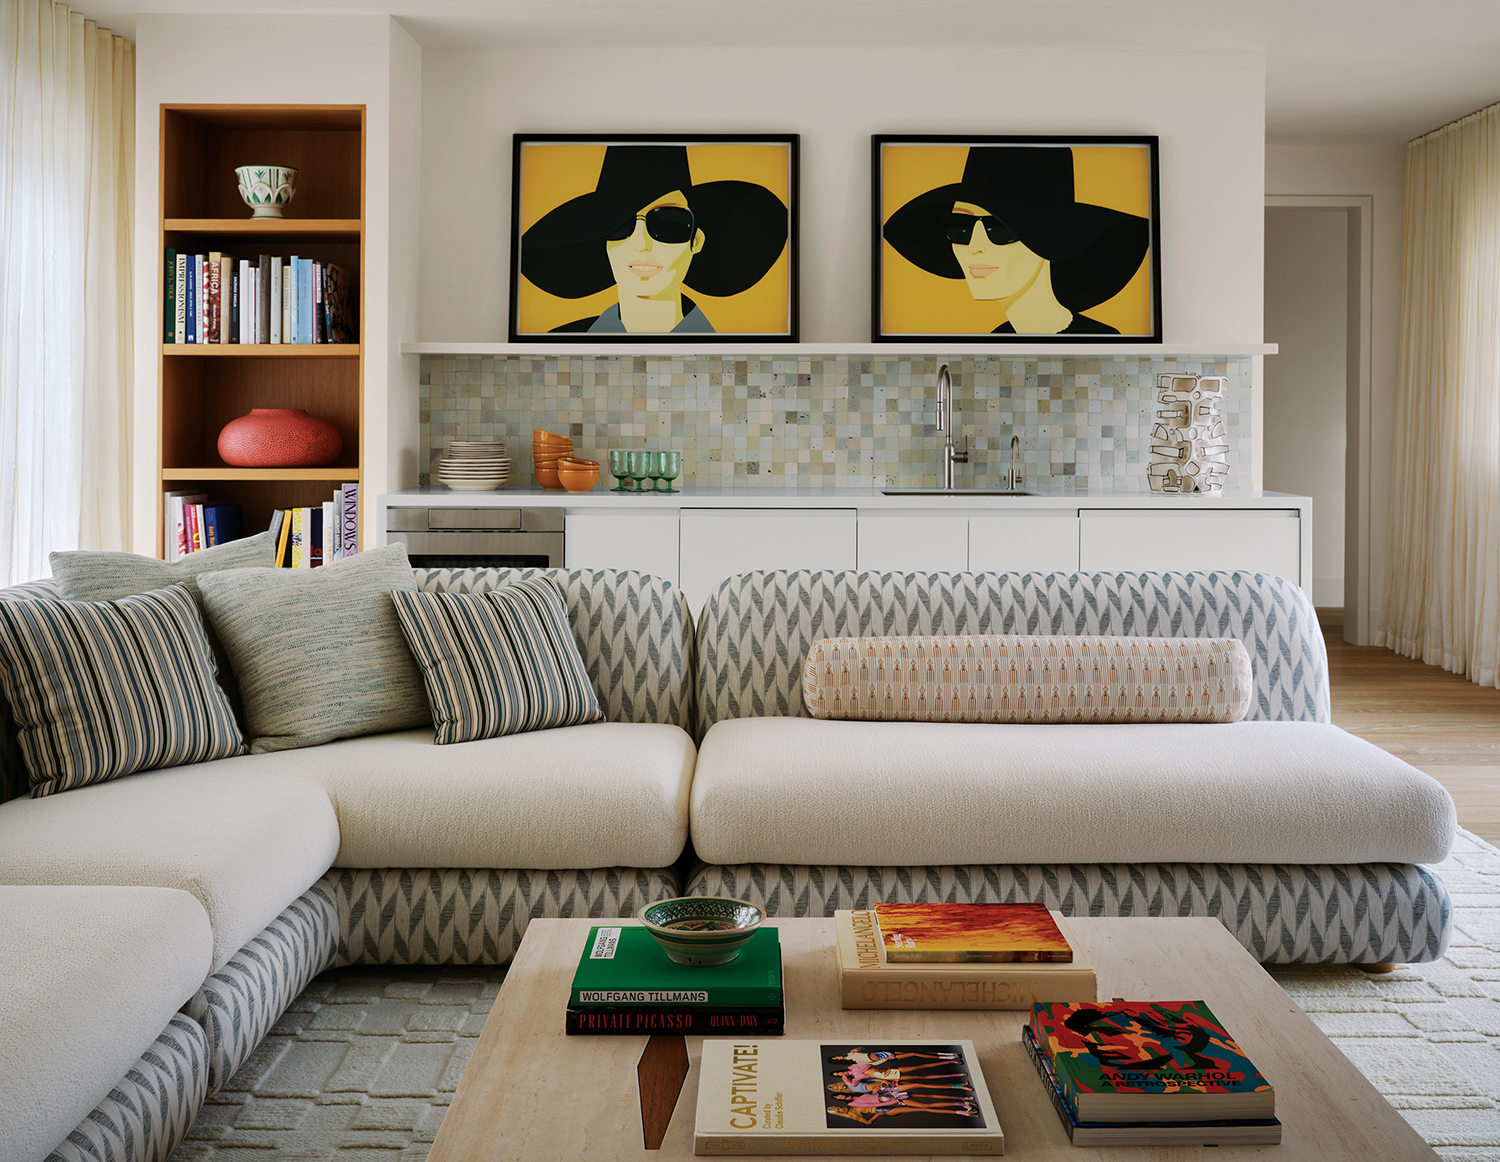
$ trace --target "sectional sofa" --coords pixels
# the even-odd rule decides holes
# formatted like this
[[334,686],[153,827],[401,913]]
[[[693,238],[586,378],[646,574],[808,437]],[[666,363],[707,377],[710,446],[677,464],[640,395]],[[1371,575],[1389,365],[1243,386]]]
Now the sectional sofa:
[[[1040,900],[1074,914],[1215,914],[1263,961],[1396,962],[1441,956],[1451,927],[1446,890],[1426,865],[1444,857],[1456,827],[1452,801],[1435,781],[1328,724],[1327,664],[1311,606],[1291,583],[1255,575],[902,575],[762,572],[729,579],[707,602],[697,631],[673,586],[640,573],[553,571],[607,722],[439,747],[427,728],[148,772],[39,799],[11,798],[0,809],[0,1046],[11,1066],[0,1080],[0,1140],[22,1142],[17,1159],[165,1159],[208,1095],[230,1077],[312,976],[335,964],[507,962],[532,916],[631,915],[647,903],[687,891],[754,898],[775,914],[820,914],[877,900]],[[1019,726],[822,722],[808,718],[800,694],[801,659],[820,636],[1023,633],[1240,638],[1253,658],[1255,693],[1249,721],[1231,726]],[[530,570],[416,571],[421,589],[464,593],[513,583]],[[0,591],[0,601],[59,594],[42,582]],[[115,998],[130,996],[132,1021],[120,1023]]]

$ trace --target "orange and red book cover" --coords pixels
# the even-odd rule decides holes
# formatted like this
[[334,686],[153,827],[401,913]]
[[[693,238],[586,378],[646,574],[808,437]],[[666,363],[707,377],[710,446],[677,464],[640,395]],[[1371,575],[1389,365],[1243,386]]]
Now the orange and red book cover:
[[1073,951],[1044,904],[959,904],[935,903],[917,904],[879,903],[875,909],[887,962],[942,962],[975,963],[1044,962],[1071,963]]

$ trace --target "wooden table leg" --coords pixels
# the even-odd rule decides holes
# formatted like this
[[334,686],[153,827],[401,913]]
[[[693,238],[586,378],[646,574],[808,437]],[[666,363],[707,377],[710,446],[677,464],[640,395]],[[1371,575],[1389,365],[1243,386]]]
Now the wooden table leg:
[[689,1059],[684,1035],[655,1035],[650,1038],[637,1066],[638,1084],[644,1143],[646,1150],[658,1150],[665,1137],[683,1084],[689,1071]]

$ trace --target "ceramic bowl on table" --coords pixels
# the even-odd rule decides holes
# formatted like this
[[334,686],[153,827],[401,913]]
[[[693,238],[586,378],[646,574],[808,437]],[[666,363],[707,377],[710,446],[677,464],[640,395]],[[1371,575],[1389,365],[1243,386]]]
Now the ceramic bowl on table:
[[555,465],[550,467],[543,467],[539,466],[534,468],[534,476],[537,482],[545,490],[561,490],[563,486],[560,482],[558,470]]
[[296,167],[263,164],[236,167],[240,196],[252,210],[252,218],[283,218],[282,208],[293,199],[298,171]]
[[565,445],[571,448],[574,443],[570,436],[562,435],[538,429],[533,430],[533,444],[558,444]]
[[640,922],[658,942],[672,961],[689,966],[713,966],[732,962],[763,921],[766,915],[758,906],[737,900],[717,897],[679,897],[648,905],[637,914]]

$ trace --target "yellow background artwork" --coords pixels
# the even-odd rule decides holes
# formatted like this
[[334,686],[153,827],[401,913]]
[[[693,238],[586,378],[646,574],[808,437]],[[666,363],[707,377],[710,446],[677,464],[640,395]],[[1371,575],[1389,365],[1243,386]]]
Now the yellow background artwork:
[[[604,160],[605,144],[526,143],[522,144],[519,233],[523,233],[555,207],[595,189]],[[786,334],[790,332],[790,241],[765,276],[747,290],[731,297],[711,297],[686,286],[685,294],[700,308],[718,334]],[[694,185],[723,180],[738,180],[763,185],[790,207],[791,153],[789,145],[754,143],[688,144],[688,166]],[[538,335],[575,320],[596,316],[618,301],[615,286],[582,298],[563,298],[546,293],[521,275],[517,281],[517,332]]]
[[[988,334],[1006,320],[1003,310],[996,301],[975,301],[965,281],[933,275],[907,260],[882,238],[881,325],[882,334]],[[1075,201],[1105,207],[1147,218],[1151,218],[1150,150],[1145,145],[1073,146]],[[892,214],[917,195],[961,180],[968,151],[967,145],[882,145],[882,227]],[[1151,276],[1152,256],[1149,250],[1132,278],[1117,295],[1083,312],[1089,317],[1117,329],[1121,335],[1149,335],[1153,333]]]

